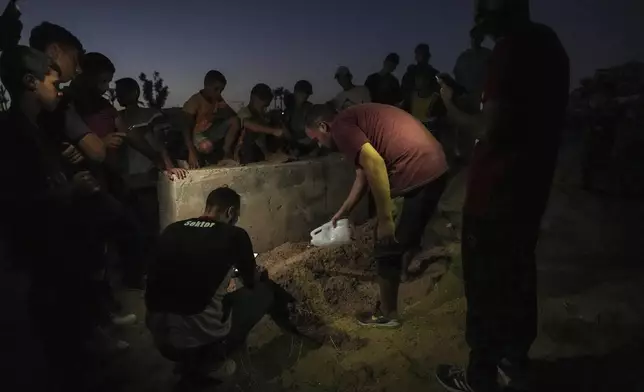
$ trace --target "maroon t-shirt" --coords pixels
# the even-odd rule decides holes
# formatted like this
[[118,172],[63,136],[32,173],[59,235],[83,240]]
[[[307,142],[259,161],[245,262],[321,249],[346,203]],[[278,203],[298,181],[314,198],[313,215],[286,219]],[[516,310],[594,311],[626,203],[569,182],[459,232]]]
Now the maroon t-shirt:
[[489,218],[540,218],[545,209],[555,168],[560,140],[564,124],[569,91],[569,59],[556,34],[548,27],[538,24],[531,24],[522,30],[497,42],[490,59],[482,101],[497,101],[502,107],[502,128],[489,130],[486,140],[479,141],[474,149],[470,168],[464,213]]
[[448,168],[442,146],[424,126],[412,116],[403,110],[392,106],[374,103],[368,103],[352,106],[339,113],[330,128],[330,133],[337,147],[346,157],[357,165],[360,151],[364,143],[370,143],[384,160],[387,168],[392,196],[399,196],[428,183],[444,174]]

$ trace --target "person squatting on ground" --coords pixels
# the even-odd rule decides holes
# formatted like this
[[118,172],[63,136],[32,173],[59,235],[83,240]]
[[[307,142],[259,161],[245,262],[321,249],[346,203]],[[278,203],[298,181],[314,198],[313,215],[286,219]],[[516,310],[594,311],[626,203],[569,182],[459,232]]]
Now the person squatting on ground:
[[[85,361],[83,343],[91,334],[97,314],[93,296],[79,293],[91,293],[94,287],[91,277],[96,267],[95,260],[88,260],[77,244],[82,229],[76,202],[97,191],[98,183],[86,172],[79,172],[67,177],[63,168],[60,145],[38,125],[38,118],[42,111],[54,111],[60,99],[59,83],[60,67],[45,54],[24,46],[17,46],[3,52],[0,58],[0,76],[12,99],[12,105],[2,125],[5,138],[0,156],[5,167],[12,167],[25,151],[32,151],[31,156],[21,164],[21,170],[10,170],[5,175],[12,186],[1,191],[3,205],[11,206],[3,218],[3,235],[9,238],[10,255],[15,264],[28,272],[31,278],[29,305],[32,324],[43,346],[45,356],[50,366],[50,390],[74,390],[81,383]],[[65,322],[52,321],[60,319],[62,313]],[[61,361],[61,353],[65,353],[65,361]]]
[[190,168],[197,168],[206,163],[215,163],[222,159],[233,159],[234,145],[240,130],[240,125],[234,111],[226,102],[221,95],[227,84],[225,76],[219,71],[211,70],[204,76],[204,88],[190,97],[183,106],[183,110],[189,122],[183,128],[184,139],[188,154],[188,163]]
[[[376,209],[377,223],[374,256],[377,262],[380,299],[375,311],[357,315],[360,324],[384,327],[397,327],[400,323],[398,317],[398,289],[402,273],[412,256],[419,250],[425,228],[435,211],[439,200],[446,186],[448,166],[441,146],[420,122],[401,109],[387,105],[370,103],[353,106],[338,113],[327,105],[314,105],[307,117],[307,132],[311,138],[327,146],[334,146],[356,165],[356,177],[350,193],[340,209],[331,220],[334,224],[339,219],[349,214],[369,189],[373,193]],[[393,206],[391,197],[404,196],[403,207],[396,226],[392,218]]]
[[[268,313],[279,326],[293,332],[288,326],[286,302],[292,301],[275,283],[269,280],[267,272],[257,267],[250,238],[245,230],[236,226],[240,213],[241,197],[234,191],[226,186],[214,190],[208,195],[204,212],[201,217],[175,222],[164,230],[159,241],[156,257],[150,267],[145,301],[148,312],[146,322],[158,349],[165,357],[177,363],[177,371],[189,379],[230,375],[235,369],[234,361],[225,360],[228,355],[245,343],[248,332]],[[236,270],[244,286],[228,294],[228,288]]]
[[491,56],[484,90],[481,114],[469,115],[458,109],[452,102],[452,89],[443,83],[441,93],[451,119],[459,126],[472,128],[478,136],[471,161],[464,210],[462,237],[462,257],[465,291],[467,300],[466,339],[470,347],[470,360],[466,370],[448,365],[439,365],[435,376],[448,391],[483,392],[499,390],[497,375],[514,388],[528,387],[528,353],[537,333],[537,306],[535,249],[539,235],[541,218],[546,207],[556,164],[561,135],[564,126],[569,90],[569,59],[557,35],[550,28],[530,21],[528,0],[506,0],[479,4],[476,10],[476,26],[497,41]]
[[318,147],[317,143],[309,138],[306,134],[306,115],[308,111],[314,105],[308,100],[313,93],[313,88],[310,82],[306,80],[300,80],[294,84],[293,94],[289,95],[285,100],[286,109],[284,115],[285,119],[285,123],[288,128],[291,139],[289,142],[289,149],[296,157],[305,156],[318,156],[322,151]]
[[270,136],[281,139],[287,136],[287,130],[285,126],[275,127],[270,125],[270,121],[266,113],[274,97],[271,88],[265,84],[261,83],[254,86],[251,91],[249,104],[238,111],[237,116],[241,124],[241,131],[235,148],[234,159],[243,164],[262,161],[267,159],[270,155],[267,139]]

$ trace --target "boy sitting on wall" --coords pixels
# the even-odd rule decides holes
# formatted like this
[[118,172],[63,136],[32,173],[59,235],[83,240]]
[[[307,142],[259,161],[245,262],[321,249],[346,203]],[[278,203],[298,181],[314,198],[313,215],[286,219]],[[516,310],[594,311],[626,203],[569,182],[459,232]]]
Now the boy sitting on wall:
[[241,123],[241,133],[235,151],[234,159],[244,164],[262,161],[268,159],[271,154],[267,145],[267,136],[272,136],[278,138],[285,137],[286,131],[284,127],[274,127],[270,126],[270,121],[266,113],[268,107],[273,99],[273,93],[271,89],[268,85],[260,83],[254,86],[251,92],[250,103],[239,111],[237,115]]
[[233,109],[226,103],[221,95],[228,81],[220,71],[212,70],[205,75],[203,89],[189,98],[182,108],[190,120],[188,126],[183,129],[185,142],[188,152],[188,163],[190,168],[197,168],[206,163],[215,163],[222,159],[229,159],[233,157],[232,147],[239,131],[239,122]]

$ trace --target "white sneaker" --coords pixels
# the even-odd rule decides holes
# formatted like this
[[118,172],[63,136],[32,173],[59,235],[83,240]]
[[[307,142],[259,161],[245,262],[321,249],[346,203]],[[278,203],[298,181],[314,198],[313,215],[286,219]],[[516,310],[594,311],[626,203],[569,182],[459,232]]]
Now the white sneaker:
[[131,314],[122,315],[122,316],[114,314],[111,314],[111,323],[116,326],[129,326],[134,325],[137,321],[137,317],[135,314],[129,313]]

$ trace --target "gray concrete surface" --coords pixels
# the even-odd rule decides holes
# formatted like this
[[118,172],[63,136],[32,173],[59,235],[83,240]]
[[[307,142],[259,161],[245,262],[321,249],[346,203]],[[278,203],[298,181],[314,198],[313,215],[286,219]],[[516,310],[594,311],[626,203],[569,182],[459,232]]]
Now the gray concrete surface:
[[[342,204],[349,192],[354,179],[353,165],[345,162],[338,154],[323,158],[282,164],[263,163],[237,167],[217,168],[207,168],[191,170],[186,180],[170,181],[164,178],[159,181],[158,190],[161,229],[173,222],[198,216],[203,212],[206,198],[209,192],[218,187],[227,185],[239,192],[242,198],[242,207],[239,226],[247,230],[252,239],[255,251],[260,252],[269,250],[285,242],[307,240],[312,230],[329,220]],[[366,218],[366,200],[357,208],[352,217],[353,222],[360,222]]]

